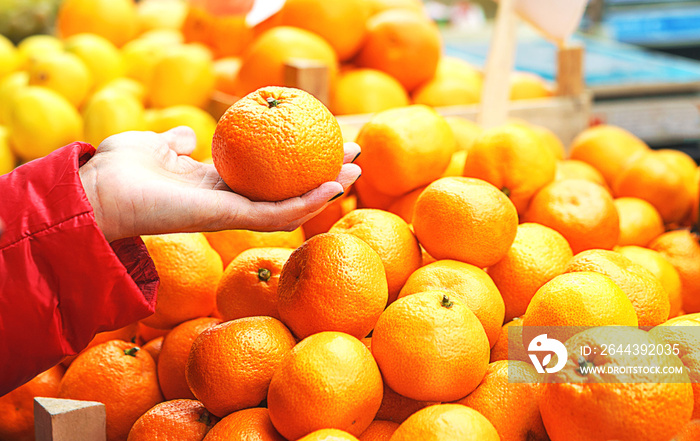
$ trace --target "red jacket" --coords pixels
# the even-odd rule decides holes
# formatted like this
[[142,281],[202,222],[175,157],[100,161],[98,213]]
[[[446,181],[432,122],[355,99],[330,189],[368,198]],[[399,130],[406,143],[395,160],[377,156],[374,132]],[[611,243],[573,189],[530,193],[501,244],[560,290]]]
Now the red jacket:
[[78,168],[94,155],[95,149],[87,143],[73,143],[54,152],[47,157],[30,162],[0,177],[0,216],[6,227],[0,239],[0,397],[8,392],[61,361],[65,356],[74,354],[85,348],[96,332],[119,328],[152,314],[154,310],[158,278],[153,262],[140,238],[130,238],[108,243],[98,227],[78,174]]

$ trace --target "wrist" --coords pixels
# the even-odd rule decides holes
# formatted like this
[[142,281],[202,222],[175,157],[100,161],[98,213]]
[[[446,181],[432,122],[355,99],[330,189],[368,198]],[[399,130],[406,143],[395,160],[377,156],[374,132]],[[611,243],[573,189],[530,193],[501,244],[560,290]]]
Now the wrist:
[[100,202],[100,197],[97,184],[97,171],[93,164],[89,162],[78,168],[78,174],[83,187],[84,192],[92,208],[95,222],[104,235],[107,242],[111,242],[117,238],[106,225],[106,220],[104,214],[103,208]]

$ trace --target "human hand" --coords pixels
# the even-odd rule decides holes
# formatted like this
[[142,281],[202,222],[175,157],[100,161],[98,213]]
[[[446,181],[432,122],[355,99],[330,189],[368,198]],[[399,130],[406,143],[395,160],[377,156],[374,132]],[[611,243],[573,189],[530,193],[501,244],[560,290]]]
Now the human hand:
[[228,229],[248,229],[262,231],[293,230],[325,208],[331,200],[342,194],[361,174],[360,167],[351,163],[360,154],[360,147],[354,143],[345,143],[344,164],[336,180],[325,183],[302,196],[277,202],[254,202],[231,191],[222,180],[213,165],[198,162],[187,156],[195,149],[196,139],[194,132],[188,127],[178,127],[162,134],[151,132],[126,132],[106,138],[99,146],[95,155],[78,170],[88,199],[93,208],[97,224],[109,242],[123,238],[143,235],[182,232],[213,231]]

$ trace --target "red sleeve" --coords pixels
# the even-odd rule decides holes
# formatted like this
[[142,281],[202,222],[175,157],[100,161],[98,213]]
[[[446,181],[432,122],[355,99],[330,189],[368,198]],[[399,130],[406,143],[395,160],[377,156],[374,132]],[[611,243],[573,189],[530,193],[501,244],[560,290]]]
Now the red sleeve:
[[74,143],[58,150],[44,158],[33,161],[0,178],[0,216],[6,228],[0,239],[0,396],[61,361],[67,355],[72,355],[85,348],[96,332],[122,327],[154,313],[158,276],[141,238],[130,238],[108,243],[98,227],[78,174],[78,168],[93,156],[95,149],[87,143]]

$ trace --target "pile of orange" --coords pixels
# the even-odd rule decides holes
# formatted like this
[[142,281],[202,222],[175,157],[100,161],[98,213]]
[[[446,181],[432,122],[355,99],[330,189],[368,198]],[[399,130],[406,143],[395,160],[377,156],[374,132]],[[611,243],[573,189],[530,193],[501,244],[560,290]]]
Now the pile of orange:
[[[700,236],[689,229],[697,204],[697,166],[680,152],[654,151],[623,129],[605,126],[588,129],[572,142],[569,159],[549,131],[519,121],[484,131],[461,119],[447,121],[429,107],[417,105],[379,112],[359,133],[363,177],[314,221],[291,233],[235,231],[144,237],[162,280],[155,314],[139,323],[99,336],[64,369],[55,368],[0,399],[0,408],[10,409],[0,424],[0,436],[30,437],[30,398],[41,395],[101,401],[106,404],[108,439],[135,441],[160,436],[198,440],[249,439],[274,440],[540,440],[604,439],[666,441],[696,430],[690,420],[700,417],[700,389],[687,379],[700,380],[695,368],[700,361],[699,341],[687,328],[699,325],[700,287]],[[530,363],[526,347],[536,336],[533,326],[561,326],[568,330],[556,336],[568,345],[634,336],[641,342],[681,342],[681,353],[643,359],[626,356],[572,359],[548,379],[571,379],[581,364],[665,364],[688,367],[690,377],[655,383],[608,382],[580,387],[569,382],[545,382]],[[627,326],[629,330],[610,336],[599,328],[579,333],[575,326]],[[460,171],[445,174],[461,151]],[[609,151],[610,142],[630,154],[617,155]],[[275,182],[257,186],[262,193],[275,190]],[[672,191],[678,198],[658,196]],[[654,164],[669,172],[661,175]]]

